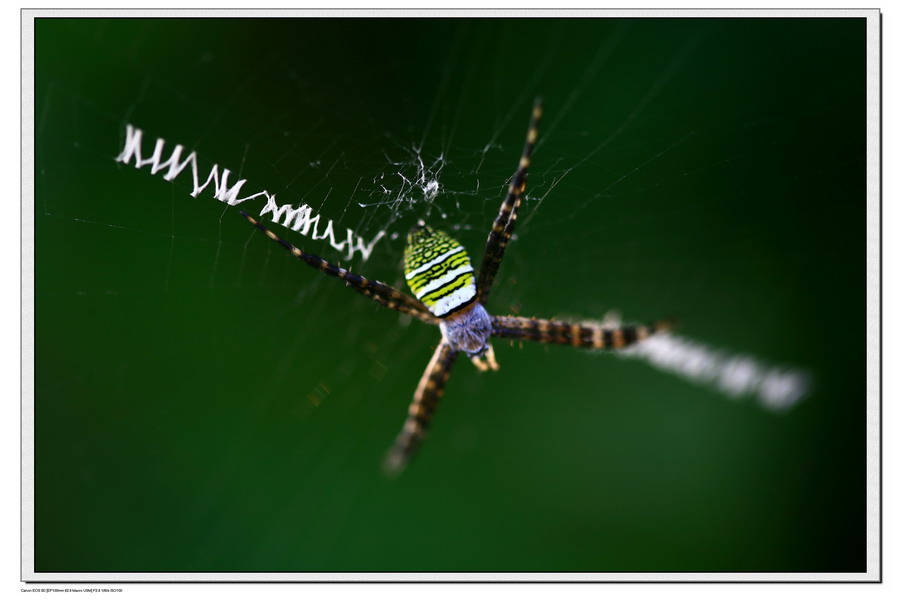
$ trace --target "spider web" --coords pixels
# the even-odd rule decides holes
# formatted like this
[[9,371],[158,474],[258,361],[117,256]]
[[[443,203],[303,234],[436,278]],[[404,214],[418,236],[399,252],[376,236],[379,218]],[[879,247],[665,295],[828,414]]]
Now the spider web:
[[[604,402],[639,402],[647,411],[665,398],[688,411],[736,409],[721,398],[760,399],[735,413],[757,422],[764,409],[793,406],[832,368],[822,316],[840,310],[844,300],[824,293],[833,277],[855,278],[848,257],[827,252],[827,269],[812,234],[797,233],[797,222],[840,222],[846,215],[835,207],[811,217],[810,189],[825,190],[822,161],[847,159],[846,150],[858,137],[817,145],[816,124],[841,114],[856,97],[833,95],[820,71],[806,71],[809,85],[774,95],[760,92],[779,78],[777,51],[745,59],[737,40],[753,40],[754,32],[690,20],[677,25],[635,21],[333,21],[118,21],[37,23],[36,185],[38,368],[54,378],[36,382],[38,397],[58,398],[64,389],[79,397],[104,389],[88,410],[105,411],[104,424],[130,422],[122,400],[135,390],[161,399],[140,409],[149,431],[125,423],[123,432],[151,439],[175,416],[210,441],[225,431],[227,459],[255,452],[264,429],[300,471],[317,473],[358,463],[366,474],[399,426],[416,381],[437,341],[438,331],[376,306],[296,261],[240,219],[238,208],[267,218],[273,229],[299,247],[406,291],[400,262],[407,229],[420,218],[452,233],[477,260],[520,153],[532,100],[542,95],[545,114],[517,227],[487,308],[494,313],[585,320],[616,314],[631,323],[677,316],[679,332],[621,359],[572,349],[496,344],[503,369],[491,380],[460,363],[447,389],[458,401],[446,411],[447,456],[473,457],[495,449],[485,425],[511,409],[494,406],[498,398],[521,398],[521,416],[547,412],[545,398],[604,388]],[[117,159],[128,145],[128,125],[142,130],[141,156],[151,158],[157,138],[165,140],[163,159],[178,145],[194,153],[201,184],[214,169],[246,182],[231,203],[213,182],[199,193],[187,170],[167,181],[164,170]],[[318,216],[318,234],[273,224],[265,203],[273,198],[278,206],[308,207],[307,216]],[[336,514],[319,501],[304,507],[308,514],[348,515],[365,487],[349,483]],[[229,486],[224,458],[204,480],[211,497]],[[319,549],[325,557],[340,552],[348,524],[334,522],[330,546]],[[369,251],[352,253],[336,245],[348,229]],[[823,59],[801,52],[783,37],[796,62],[810,69]],[[194,558],[196,565],[216,565],[229,551],[214,549]],[[70,363],[70,340],[82,340],[86,355]],[[591,393],[562,411],[591,410]],[[279,446],[293,427],[299,434],[296,448]],[[57,38],[82,49],[69,57]],[[774,188],[763,179],[774,173],[781,183]],[[311,519],[304,524],[311,536],[319,530]]]
[[[371,115],[362,130],[366,140],[382,147],[383,158],[372,165],[352,137],[335,139],[326,144],[308,142],[322,126],[333,132],[340,117],[316,111],[317,117],[308,130],[292,131],[294,115],[283,119],[282,135],[289,138],[286,151],[272,157],[284,202],[240,176],[248,160],[256,161],[247,142],[237,172],[198,157],[196,149],[212,131],[203,131],[190,149],[159,137],[145,140],[143,131],[128,122],[117,162],[145,169],[167,181],[190,179],[191,197],[208,196],[232,207],[259,199],[266,200],[257,214],[312,239],[328,241],[330,246],[351,261],[358,252],[364,264],[383,237],[394,242],[403,238],[399,230],[411,215],[453,231],[475,229],[476,211],[487,214],[504,192],[508,182],[499,178],[502,166],[487,156],[493,150],[496,158],[504,148],[497,142],[517,113],[521,113],[554,54],[547,51],[535,68],[530,85],[527,81],[502,118],[495,118],[489,140],[480,147],[454,145],[468,100],[468,78],[459,97],[447,98],[449,82],[459,77],[455,69],[469,74],[481,47],[474,44],[468,56],[459,56],[466,34],[461,32],[450,50],[430,108],[420,114],[424,122],[407,125],[405,135],[380,129]],[[766,369],[749,357],[717,358],[715,351],[677,342],[673,335],[664,337],[626,356],[650,358],[651,362],[697,381],[716,382],[721,390],[732,396],[759,395],[765,405],[784,408],[805,396],[809,379],[804,373]],[[554,188],[617,140],[654,100],[696,49],[701,36],[688,37],[629,113],[583,157],[559,157],[530,188],[521,227],[528,233],[530,223]],[[617,27],[600,46],[555,116],[546,126],[541,141],[554,143],[557,126],[577,104],[584,89],[622,41],[624,26]],[[609,191],[697,135],[689,129],[684,136],[653,152],[636,166],[603,182],[603,187],[589,196],[588,201],[619,199]],[[365,209],[355,227],[343,226],[351,207]],[[242,100],[251,81],[239,87],[225,105]],[[306,175],[311,183],[298,192],[297,182]],[[356,233],[357,229],[373,232],[368,240]],[[142,95],[153,86],[152,80],[145,79]],[[493,182],[482,193],[481,177]],[[143,104],[128,107],[129,116]],[[357,180],[351,192],[346,183]],[[452,115],[447,114],[450,106],[457,107]],[[283,165],[296,173],[281,171]],[[440,136],[433,135],[440,126]]]

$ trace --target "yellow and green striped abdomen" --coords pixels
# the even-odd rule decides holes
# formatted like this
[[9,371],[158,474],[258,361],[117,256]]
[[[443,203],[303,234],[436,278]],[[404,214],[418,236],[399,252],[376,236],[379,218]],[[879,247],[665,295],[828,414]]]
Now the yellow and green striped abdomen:
[[472,303],[477,295],[474,272],[464,247],[444,232],[419,224],[409,234],[404,255],[405,275],[411,291],[436,317],[443,317]]

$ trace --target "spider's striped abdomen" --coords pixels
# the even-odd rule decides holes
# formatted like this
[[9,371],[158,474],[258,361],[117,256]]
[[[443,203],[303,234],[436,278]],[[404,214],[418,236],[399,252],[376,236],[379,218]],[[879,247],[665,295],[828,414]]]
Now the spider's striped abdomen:
[[419,224],[410,232],[404,254],[405,274],[409,286],[414,295],[437,317],[444,317],[474,302],[477,295],[474,272],[468,256],[463,246],[444,232]]

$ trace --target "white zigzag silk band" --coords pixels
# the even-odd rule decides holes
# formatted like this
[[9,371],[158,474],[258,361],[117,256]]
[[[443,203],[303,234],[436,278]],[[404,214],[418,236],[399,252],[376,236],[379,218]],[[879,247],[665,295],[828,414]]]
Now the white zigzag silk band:
[[259,216],[272,213],[272,221],[316,240],[326,239],[333,248],[344,253],[347,260],[352,259],[358,251],[364,260],[368,259],[376,243],[387,234],[380,230],[368,243],[348,228],[344,240],[336,240],[333,220],[327,219],[321,232],[322,219],[310,206],[303,204],[298,207],[277,204],[275,194],[270,194],[265,190],[242,197],[238,197],[247,180],[239,179],[229,186],[230,170],[214,164],[204,182],[200,182],[197,155],[194,151],[183,157],[185,149],[180,143],[174,146],[168,156],[164,159],[165,143],[164,138],[156,138],[151,155],[145,159],[142,150],[143,131],[128,123],[126,127],[124,147],[115,160],[123,164],[134,163],[134,168],[150,167],[150,173],[154,175],[164,170],[163,180],[172,181],[186,169],[190,170],[193,185],[191,196],[196,197],[211,185],[215,199],[232,206],[263,196],[267,202]]

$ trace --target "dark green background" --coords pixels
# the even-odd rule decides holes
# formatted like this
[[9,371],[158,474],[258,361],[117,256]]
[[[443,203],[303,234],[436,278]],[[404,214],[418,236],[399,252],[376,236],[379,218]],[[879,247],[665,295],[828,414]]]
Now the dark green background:
[[[36,124],[35,271],[35,569],[39,571],[864,571],[865,567],[865,22],[861,19],[421,20],[38,20],[35,25]],[[616,308],[631,322],[678,315],[682,334],[705,345],[812,372],[817,387],[796,409],[776,415],[750,400],[736,401],[635,361],[568,348],[498,344],[499,373],[479,374],[466,360],[457,364],[424,451],[398,481],[385,479],[378,470],[438,336],[438,330],[382,309],[291,259],[207,191],[194,199],[187,176],[173,182],[115,163],[128,122],[146,131],[145,154],[157,136],[198,151],[203,168],[215,162],[248,178],[247,193],[267,188],[282,202],[304,202],[369,238],[381,228],[400,237],[380,242],[369,262],[351,261],[355,270],[400,286],[403,235],[418,217],[451,230],[477,258],[521,147],[531,100],[540,93],[545,101],[545,120],[516,237],[506,256],[489,311],[595,319]],[[446,157],[438,199],[363,208],[356,202],[392,201],[421,141],[424,158]],[[295,234],[293,242],[337,261],[337,251]]]

